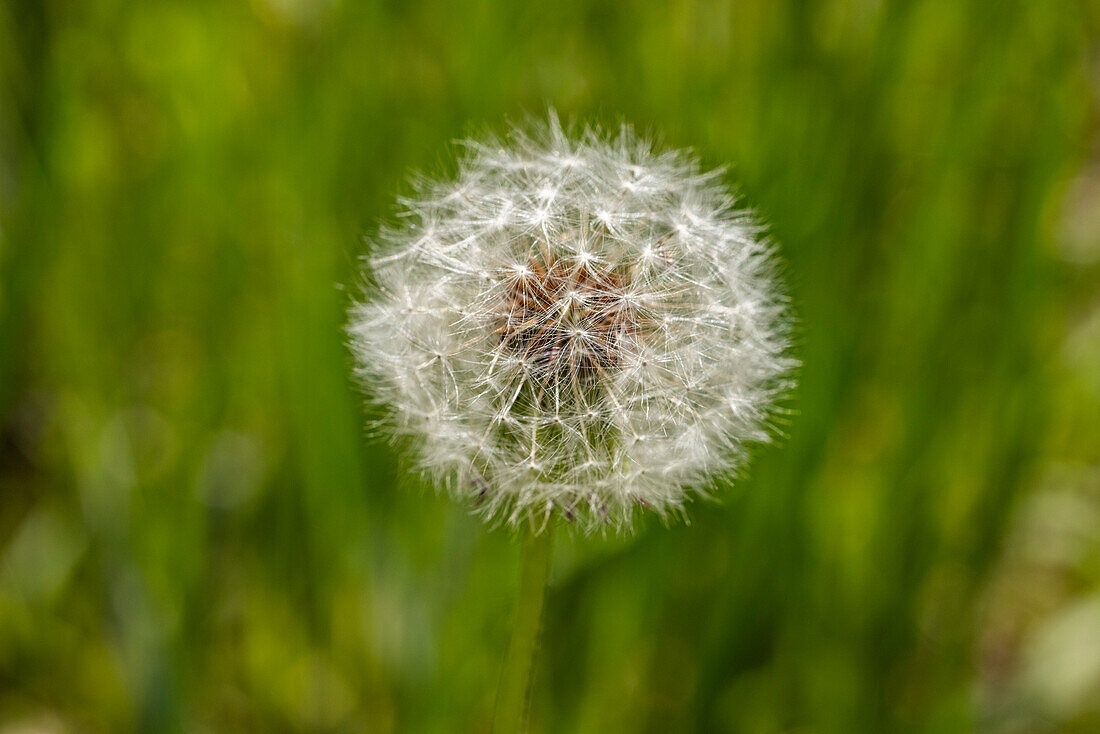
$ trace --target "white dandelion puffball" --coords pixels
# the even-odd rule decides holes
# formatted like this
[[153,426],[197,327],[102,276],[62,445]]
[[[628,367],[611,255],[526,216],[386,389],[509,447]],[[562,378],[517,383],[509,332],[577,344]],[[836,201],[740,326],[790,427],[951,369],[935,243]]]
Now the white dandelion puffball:
[[742,464],[749,443],[767,441],[775,397],[784,390],[794,361],[787,356],[788,313],[772,275],[771,251],[752,215],[736,206],[718,171],[702,172],[696,158],[684,152],[656,152],[627,126],[613,137],[591,128],[571,133],[551,114],[548,123],[532,124],[505,137],[466,142],[453,180],[420,180],[412,197],[401,200],[400,226],[382,229],[370,250],[367,301],[353,306],[348,330],[362,380],[373,397],[388,406],[392,432],[410,439],[419,468],[438,486],[471,500],[487,519],[514,525],[545,522],[554,515],[595,525],[627,526],[638,508],[679,515],[691,493],[705,493],[713,478]]

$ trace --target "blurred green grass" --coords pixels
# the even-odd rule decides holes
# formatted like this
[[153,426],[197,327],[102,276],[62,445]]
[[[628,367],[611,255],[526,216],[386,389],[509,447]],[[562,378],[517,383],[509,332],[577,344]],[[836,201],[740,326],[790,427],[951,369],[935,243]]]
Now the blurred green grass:
[[247,731],[486,732],[515,591],[518,552],[510,540],[419,485],[384,444],[364,439],[362,401],[351,384],[341,328],[362,245],[412,169],[439,170],[451,140],[552,104],[565,116],[634,124],[674,147],[693,146],[708,165],[725,165],[779,240],[799,325],[800,382],[783,446],[765,450],[719,503],[697,503],[689,527],[646,523],[633,539],[570,537],[559,546],[535,691],[534,732],[1086,732],[1100,726],[1100,537],[1100,141],[1098,119],[1100,8],[1089,2],[690,0],[667,2],[567,0],[548,7],[482,0],[456,2],[12,0],[0,15],[0,732]]

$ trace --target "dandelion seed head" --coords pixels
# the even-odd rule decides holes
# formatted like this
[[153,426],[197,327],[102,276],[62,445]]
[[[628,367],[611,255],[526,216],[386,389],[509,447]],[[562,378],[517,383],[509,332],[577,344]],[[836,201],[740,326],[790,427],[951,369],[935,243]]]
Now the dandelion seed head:
[[702,171],[695,157],[683,152],[657,152],[627,126],[611,137],[592,127],[568,132],[551,112],[548,122],[513,131],[508,137],[467,142],[453,181],[419,180],[415,195],[400,200],[402,227],[381,229],[366,263],[373,286],[351,312],[348,330],[360,377],[373,397],[386,406],[393,435],[409,439],[418,466],[433,483],[469,500],[489,520],[513,525],[548,522],[554,514],[593,526],[627,527],[638,510],[676,516],[693,494],[705,494],[715,478],[741,466],[749,444],[767,441],[776,398],[786,387],[794,362],[788,355],[788,313],[773,276],[772,249],[751,213],[739,207],[717,171]]

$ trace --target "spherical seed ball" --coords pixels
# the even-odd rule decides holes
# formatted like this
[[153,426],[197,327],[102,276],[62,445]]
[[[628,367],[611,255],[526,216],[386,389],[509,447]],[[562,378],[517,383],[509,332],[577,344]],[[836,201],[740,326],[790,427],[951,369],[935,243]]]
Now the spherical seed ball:
[[691,493],[704,493],[712,478],[742,464],[747,443],[768,441],[767,422],[794,362],[787,355],[787,312],[772,276],[771,250],[750,213],[737,208],[718,171],[704,172],[689,153],[656,151],[627,127],[610,137],[591,127],[571,134],[551,113],[548,122],[513,131],[508,137],[467,142],[452,180],[421,180],[414,196],[401,200],[400,227],[382,229],[370,248],[367,299],[353,307],[348,328],[360,375],[371,396],[388,406],[393,434],[410,439],[417,464],[434,483],[470,500],[490,521],[544,523],[554,514],[589,525],[626,526],[639,508],[665,515],[680,512]]

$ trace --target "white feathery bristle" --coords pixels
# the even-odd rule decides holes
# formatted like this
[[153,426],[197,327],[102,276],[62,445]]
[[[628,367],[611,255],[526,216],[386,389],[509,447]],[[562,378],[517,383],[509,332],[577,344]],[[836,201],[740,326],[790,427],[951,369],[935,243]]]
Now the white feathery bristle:
[[469,500],[490,521],[540,526],[554,515],[596,526],[628,527],[636,509],[645,508],[664,516],[681,513],[686,499],[744,461],[747,444],[769,440],[768,422],[795,362],[788,356],[788,313],[773,277],[772,250],[751,213],[737,207],[719,172],[702,172],[696,159],[685,152],[656,153],[627,126],[612,138],[591,127],[570,135],[551,111],[549,121],[499,137],[467,142],[453,181],[419,180],[416,195],[401,200],[402,227],[383,228],[373,243],[367,301],[354,305],[348,329],[360,376],[373,397],[388,407],[393,435],[410,439],[417,464],[435,484]]

